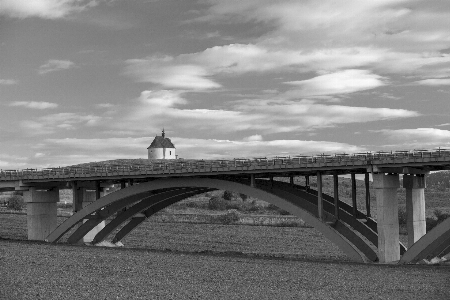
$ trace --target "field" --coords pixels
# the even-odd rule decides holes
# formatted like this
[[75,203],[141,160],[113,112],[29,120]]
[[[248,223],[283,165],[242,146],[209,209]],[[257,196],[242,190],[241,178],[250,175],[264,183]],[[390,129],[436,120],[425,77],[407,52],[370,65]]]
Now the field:
[[312,228],[179,223],[163,223],[148,221],[124,240],[125,248],[112,248],[59,244],[54,245],[26,241],[26,215],[0,214],[0,266],[2,277],[0,284],[0,299],[222,299],[431,299],[449,299],[450,265],[433,266],[419,265],[394,267],[387,265],[367,265],[348,262],[344,254]]
[[[0,213],[0,299],[206,299],[442,299],[450,299],[450,264],[397,266],[353,263],[335,246],[314,229],[289,216],[289,222],[283,221],[277,226],[252,226],[240,224],[226,225],[214,221],[216,217],[227,212],[222,210],[209,210],[208,205],[210,197],[222,197],[222,192],[214,192],[177,203],[146,222],[123,240],[124,248],[108,248],[65,244],[64,238],[56,245],[27,241],[26,214]],[[269,218],[285,214],[258,199],[240,199],[238,194],[233,196],[237,198],[226,205],[237,205],[240,215],[248,217],[261,213]],[[434,208],[449,212],[448,191],[439,187],[426,190],[427,216],[433,216]],[[59,215],[69,215],[71,195],[70,190],[62,190]],[[350,203],[349,180],[341,177],[339,192],[341,200]],[[176,216],[181,213],[197,215],[214,222],[186,222]],[[364,196],[362,183],[358,180],[358,207],[364,211]],[[332,178],[324,178],[324,192],[332,194]],[[404,190],[399,189],[400,207],[404,207]],[[372,189],[372,213],[376,214],[376,200]],[[401,241],[406,242],[405,228],[401,228]],[[66,217],[58,217],[59,224],[64,221]],[[301,177],[298,183],[303,184]]]

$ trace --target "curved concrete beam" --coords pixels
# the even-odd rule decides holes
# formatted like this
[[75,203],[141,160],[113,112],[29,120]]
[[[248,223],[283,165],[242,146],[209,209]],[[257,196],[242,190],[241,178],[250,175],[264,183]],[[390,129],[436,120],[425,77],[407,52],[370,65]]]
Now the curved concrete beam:
[[[115,202],[109,205],[104,209],[98,211],[98,217],[90,219],[84,223],[68,238],[67,243],[71,244],[75,244],[80,240],[90,231],[100,223],[112,215],[131,203],[130,203],[127,198]],[[157,193],[153,193],[149,195],[142,195],[143,198],[141,198],[136,206],[150,199],[150,201],[155,202],[181,194],[186,194],[193,189],[184,188],[182,189],[171,189],[158,191]],[[93,241],[93,243],[100,242],[98,241]],[[106,209],[107,213],[103,213]]]
[[[93,202],[72,216],[56,228],[53,232],[49,234],[45,240],[47,242],[56,242],[66,233],[76,225],[93,214],[97,213],[97,219],[99,223],[119,210],[144,198],[165,191],[160,191],[156,189],[148,190],[139,187],[139,184],[131,187],[113,192]],[[133,189],[133,193],[126,191],[128,189]],[[178,188],[170,188],[169,190],[180,189]]]
[[423,259],[430,259],[439,255],[447,251],[450,244],[450,217],[439,224],[423,236],[407,250],[403,256],[399,259],[399,264],[416,263]]
[[87,216],[107,205],[127,197],[133,197],[137,195],[142,199],[141,195],[151,191],[185,187],[186,188],[196,187],[201,188],[208,188],[224,190],[229,190],[240,193],[269,202],[299,217],[322,233],[327,238],[338,246],[350,259],[361,262],[366,262],[367,258],[361,251],[348,240],[341,235],[336,230],[320,220],[315,216],[298,205],[293,201],[287,200],[272,193],[248,186],[243,184],[230,181],[204,178],[167,178],[139,184],[114,192],[103,197],[94,202],[67,220],[45,239],[51,242],[56,240],[76,224],[82,220]]
[[[377,253],[367,244],[367,242],[354,232],[354,227],[353,230],[343,224],[341,220],[334,220],[332,227],[343,236],[362,253],[371,261],[377,261],[378,259]],[[304,200],[303,198],[298,196],[298,192],[295,194],[291,193],[288,191],[276,188],[274,183],[272,188],[267,182],[262,180],[256,181],[256,186],[261,189],[265,190],[282,198],[307,211],[313,215],[317,218],[318,216],[318,210],[317,206]],[[335,217],[333,215],[327,212],[323,212],[329,219],[333,219]]]
[[[154,214],[167,207],[181,200],[176,198],[178,197],[174,197],[163,201],[159,202],[153,205],[142,213],[144,215],[139,217],[134,217],[116,234],[112,241],[114,244],[121,240],[148,218]],[[210,191],[215,189],[209,189],[204,192]]]
[[157,196],[149,197],[143,199],[139,202],[125,211],[121,213],[115,218],[108,223],[104,228],[97,233],[92,242],[94,244],[98,243],[105,239],[112,231],[128,220],[133,218],[136,215],[144,211],[144,219],[149,217],[147,210],[152,207],[158,204],[158,203],[170,201],[172,203],[174,203],[196,195],[211,191],[211,189],[200,188],[193,188],[191,189],[184,189],[184,191],[177,191],[177,193],[174,192],[158,194]]
[[[340,210],[339,219],[354,229],[367,239],[376,247],[378,246],[377,222],[371,218],[366,218],[365,214],[358,210],[357,211],[357,217],[366,219],[366,222],[362,222],[353,216],[353,207],[344,202],[339,201],[339,208]],[[306,190],[303,186],[289,184],[289,183],[278,181],[274,181],[273,185],[288,191],[295,191],[295,194],[312,203],[317,207],[317,191],[310,189]],[[323,194],[324,203],[323,204],[324,210],[329,213],[333,214],[334,210],[334,198],[326,194]],[[400,254],[402,255],[406,252],[406,248],[401,242],[399,243],[400,249]]]

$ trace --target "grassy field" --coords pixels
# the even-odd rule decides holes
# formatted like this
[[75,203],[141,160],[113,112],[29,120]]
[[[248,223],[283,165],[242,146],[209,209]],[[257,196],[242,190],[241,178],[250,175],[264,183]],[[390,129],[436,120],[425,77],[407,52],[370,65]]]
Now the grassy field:
[[[157,222],[158,217],[149,219],[123,240],[124,248],[108,248],[65,244],[65,238],[55,245],[27,241],[26,215],[0,213],[0,267],[2,278],[0,282],[0,299],[208,299],[439,299],[449,299],[450,264],[435,266],[424,265],[396,266],[353,263],[334,245],[313,228]],[[192,208],[189,201],[208,203],[206,199],[187,199],[164,212],[169,215],[182,211],[212,213],[197,207]],[[59,217],[57,222],[62,223],[66,218]],[[401,239],[405,242],[406,236],[401,234]]]
[[413,265],[409,266],[368,265],[349,262],[341,251],[312,228],[202,224],[159,223],[148,221],[124,240],[125,248],[107,248],[90,246],[68,245],[63,242],[55,245],[26,241],[26,215],[0,214],[0,268],[2,276],[0,283],[0,299],[12,300],[17,299],[449,299],[450,266]]

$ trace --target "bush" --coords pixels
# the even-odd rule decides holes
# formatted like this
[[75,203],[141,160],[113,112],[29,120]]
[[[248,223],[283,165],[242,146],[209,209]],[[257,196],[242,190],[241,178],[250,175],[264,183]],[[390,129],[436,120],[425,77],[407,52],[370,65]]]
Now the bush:
[[280,209],[275,205],[270,203],[267,207],[267,210],[275,210],[273,211]]
[[211,210],[225,210],[226,208],[226,202],[223,198],[216,196],[214,196],[209,200],[208,207]]
[[248,198],[248,196],[244,194],[240,193],[239,195],[243,202],[244,201],[245,202]]
[[229,224],[235,223],[239,221],[240,219],[238,212],[235,210],[231,210],[227,213],[222,215],[215,216],[214,220],[219,223],[228,225]]
[[73,203],[71,202],[58,202],[57,205],[58,208],[65,209],[72,209],[73,205]]
[[18,211],[22,210],[25,206],[25,204],[22,196],[18,195],[13,195],[7,200],[8,202],[7,208],[10,209]]
[[277,212],[281,215],[287,215],[291,214],[289,212],[282,209],[273,204],[269,204],[267,207],[268,210],[276,211]]
[[231,201],[233,198],[233,192],[226,190],[225,190],[223,194],[223,198],[224,200]]
[[399,224],[400,225],[406,225],[407,223],[407,213],[405,209],[403,208],[399,208],[398,214]]
[[426,230],[428,231],[432,229],[445,220],[450,217],[450,214],[448,213],[444,213],[441,211],[437,209],[434,212],[434,214],[436,218],[426,218]]

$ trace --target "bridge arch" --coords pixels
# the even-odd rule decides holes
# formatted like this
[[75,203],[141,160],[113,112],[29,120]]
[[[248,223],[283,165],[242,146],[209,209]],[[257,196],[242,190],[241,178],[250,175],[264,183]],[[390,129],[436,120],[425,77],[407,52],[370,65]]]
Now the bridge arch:
[[[124,203],[137,203],[144,199],[148,199],[157,195],[161,196],[160,206],[162,207],[171,201],[179,201],[188,197],[187,194],[192,193],[201,193],[212,189],[229,190],[243,194],[266,201],[279,207],[302,219],[307,223],[315,228],[336,245],[352,260],[362,262],[366,262],[370,260],[374,260],[373,255],[368,248],[366,244],[354,243],[359,238],[355,235],[350,238],[340,233],[339,230],[320,220],[312,213],[297,203],[296,199],[290,198],[290,195],[286,195],[278,189],[278,193],[273,193],[266,189],[257,188],[237,182],[225,180],[204,178],[167,178],[143,183],[126,188],[107,195],[99,199],[81,210],[68,219],[52,232],[45,240],[49,242],[56,242],[67,232],[77,224],[95,213],[105,216],[110,215],[127,205]],[[90,225],[84,226],[85,230],[92,228],[96,225],[96,222],[102,222],[94,218],[85,223],[90,222]],[[172,193],[169,198],[164,196],[165,193]],[[342,232],[350,232],[341,226]],[[372,254],[372,258],[368,258],[368,254]]]
[[398,264],[416,263],[423,259],[431,259],[435,257],[440,257],[445,255],[450,252],[450,218],[447,218],[423,236],[409,248],[401,258]]

